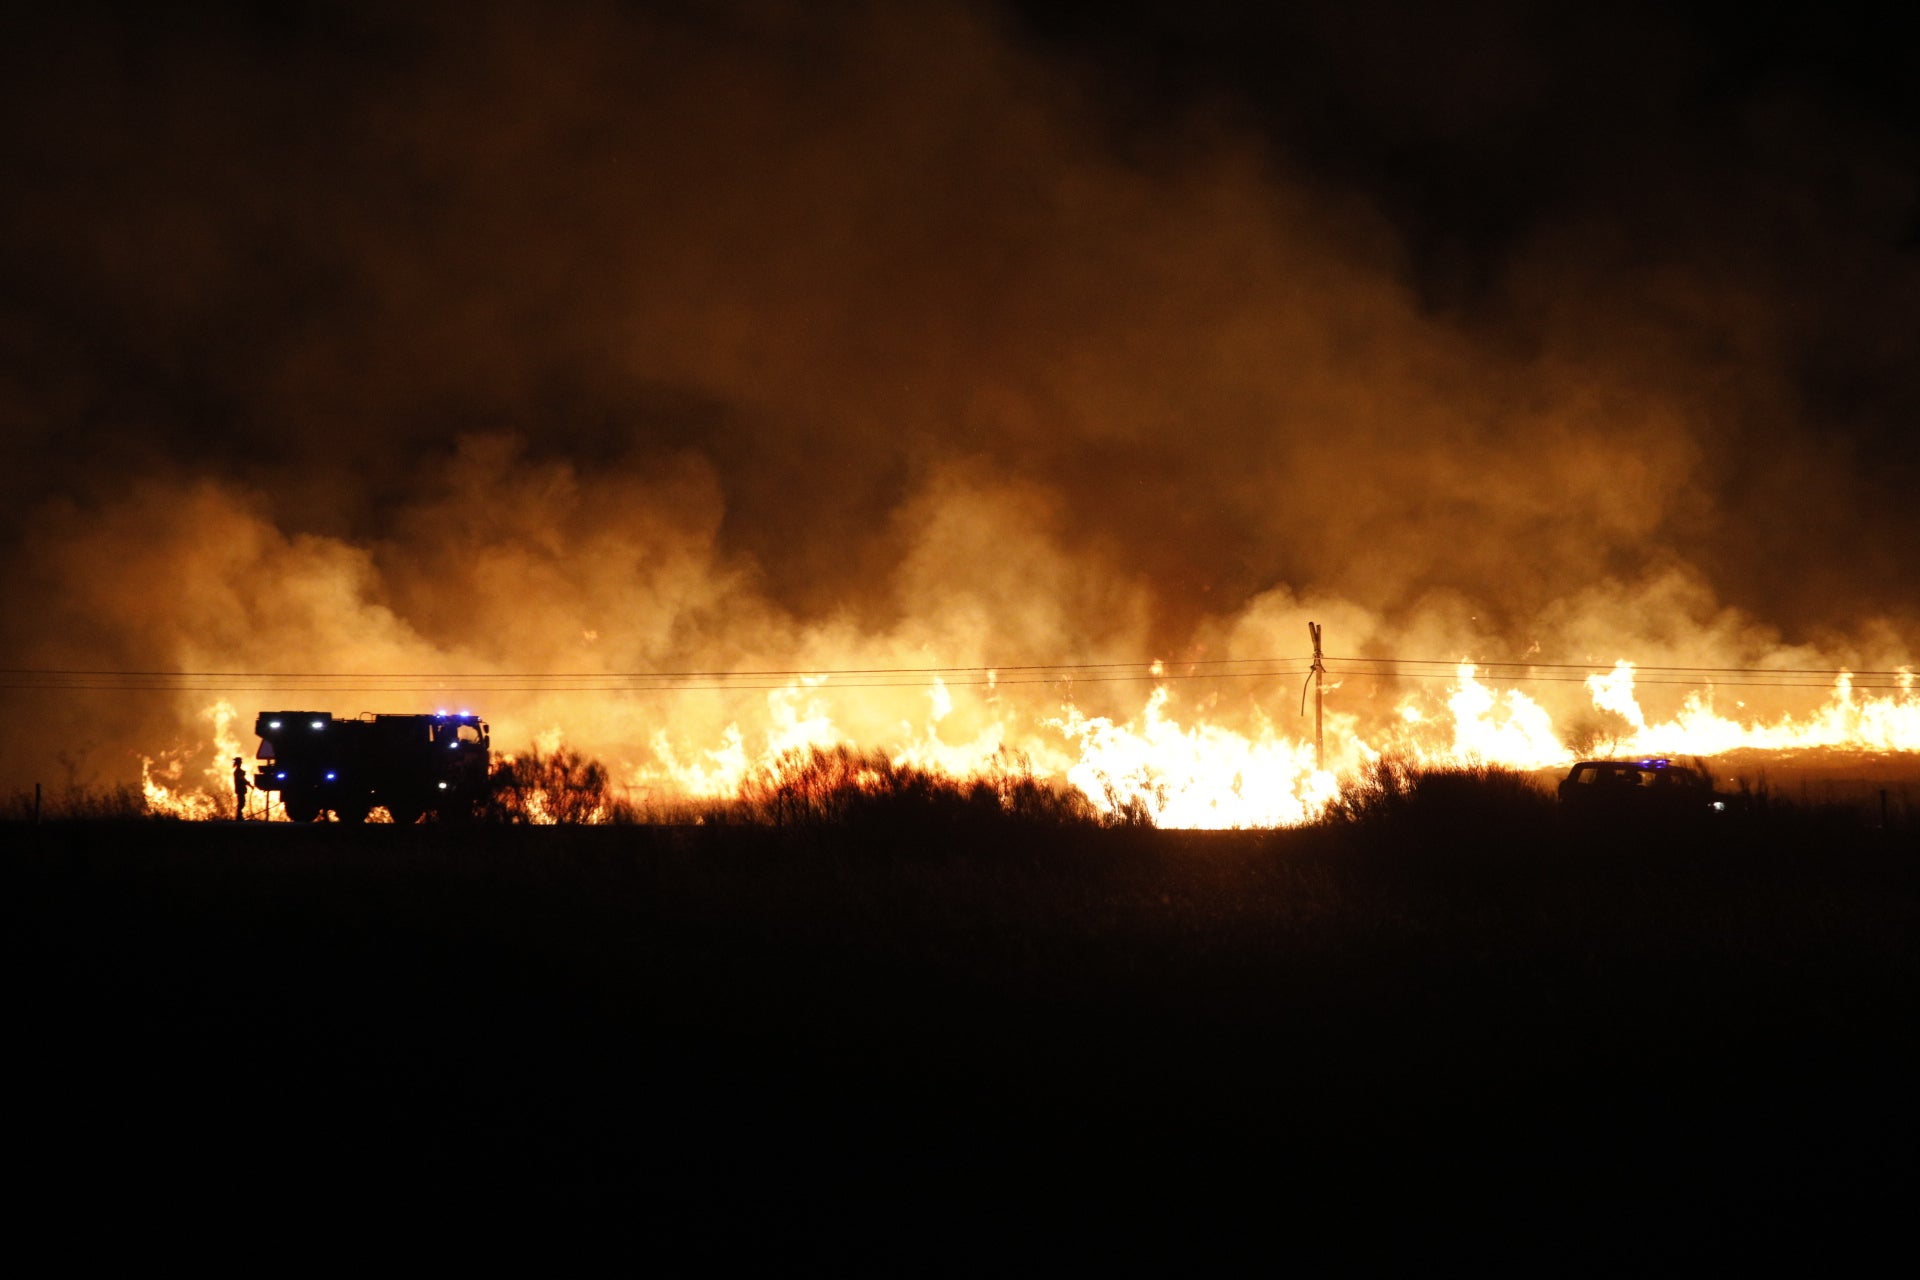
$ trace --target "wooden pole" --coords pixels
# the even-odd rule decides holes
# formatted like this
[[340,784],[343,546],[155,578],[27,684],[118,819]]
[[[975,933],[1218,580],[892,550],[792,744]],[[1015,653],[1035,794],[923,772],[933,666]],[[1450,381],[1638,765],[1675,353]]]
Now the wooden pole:
[[1324,717],[1323,690],[1324,668],[1322,658],[1322,629],[1319,623],[1310,621],[1308,625],[1313,647],[1312,673],[1314,678],[1316,713],[1316,768],[1324,771]]

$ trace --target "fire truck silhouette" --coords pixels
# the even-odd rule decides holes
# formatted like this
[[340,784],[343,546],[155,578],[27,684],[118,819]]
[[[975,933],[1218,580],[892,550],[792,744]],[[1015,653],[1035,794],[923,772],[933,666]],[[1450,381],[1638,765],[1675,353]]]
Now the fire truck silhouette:
[[260,711],[254,727],[262,742],[254,785],[263,792],[278,792],[289,820],[310,823],[329,810],[340,822],[363,823],[374,808],[384,806],[395,823],[412,824],[428,813],[447,818],[471,814],[487,793],[490,743],[488,724],[474,714],[367,714],[348,719],[317,710]]

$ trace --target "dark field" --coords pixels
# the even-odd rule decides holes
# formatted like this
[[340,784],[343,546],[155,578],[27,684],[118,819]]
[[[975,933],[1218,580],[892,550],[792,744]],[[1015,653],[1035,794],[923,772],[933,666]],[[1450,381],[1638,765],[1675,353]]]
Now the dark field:
[[1624,1267],[1809,1243],[1831,1259],[1906,1235],[1916,1191],[1915,1013],[1920,986],[1916,837],[1804,812],[1672,830],[1569,831],[1550,813],[1489,833],[1457,820],[1222,836],[1100,829],[360,828],[82,822],[4,827],[12,1161],[32,1189],[15,1207],[65,1220],[259,1201],[343,1229],[370,1216],[605,1212],[657,1260],[682,1253],[913,1271],[1258,1258],[1549,1258]]

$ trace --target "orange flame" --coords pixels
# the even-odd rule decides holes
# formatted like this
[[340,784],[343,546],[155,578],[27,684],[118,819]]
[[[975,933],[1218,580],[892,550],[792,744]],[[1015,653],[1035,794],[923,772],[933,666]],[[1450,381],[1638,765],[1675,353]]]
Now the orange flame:
[[[1170,828],[1295,826],[1317,819],[1337,793],[1340,778],[1393,751],[1428,765],[1483,763],[1527,769],[1563,768],[1579,754],[1548,708],[1520,688],[1489,685],[1472,662],[1462,661],[1443,690],[1407,695],[1384,722],[1367,723],[1337,705],[1340,686],[1329,686],[1326,768],[1317,766],[1309,735],[1278,726],[1250,702],[1236,728],[1205,714],[1176,715],[1168,684],[1158,682],[1132,717],[1092,714],[1068,699],[1052,715],[1014,707],[991,680],[960,710],[953,690],[939,679],[920,687],[925,712],[893,721],[891,762],[962,780],[995,776],[1014,759],[1034,776],[1076,789],[1110,820],[1142,820]],[[1711,686],[1686,693],[1669,719],[1652,718],[1640,702],[1633,664],[1620,660],[1609,672],[1585,678],[1587,704],[1622,726],[1599,754],[1713,757],[1742,749],[1775,752],[1825,748],[1920,753],[1920,697],[1911,668],[1901,668],[1897,688],[1885,694],[1863,694],[1842,671],[1821,705],[1806,713],[1743,717],[1744,705],[1724,706]],[[767,693],[752,736],[736,718],[706,747],[658,727],[639,740],[641,760],[614,758],[614,777],[632,795],[688,801],[734,798],[750,777],[779,769],[781,760],[810,748],[859,747],[872,735],[836,721],[835,711],[864,710],[869,703],[838,703],[822,677],[801,677]],[[234,733],[236,709],[224,698],[199,713],[209,728],[204,742],[143,760],[143,785],[150,811],[201,820],[229,814],[228,760],[244,753]],[[565,743],[556,726],[535,737],[536,749],[550,755]],[[551,820],[534,800],[531,821]]]
[[[142,791],[149,814],[199,821],[233,816],[231,759],[244,755],[234,727],[239,715],[232,703],[222,698],[201,711],[198,716],[212,726],[207,742],[162,753],[158,759],[142,756]],[[196,777],[191,771],[193,758],[209,759],[205,769]]]

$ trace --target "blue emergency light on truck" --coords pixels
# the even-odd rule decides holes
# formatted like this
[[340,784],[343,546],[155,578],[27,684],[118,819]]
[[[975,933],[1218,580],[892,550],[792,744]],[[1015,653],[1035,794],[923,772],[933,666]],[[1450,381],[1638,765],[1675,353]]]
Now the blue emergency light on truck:
[[491,739],[486,722],[474,714],[365,714],[341,719],[320,710],[260,711],[254,727],[262,743],[254,785],[262,791],[278,792],[290,820],[309,823],[329,811],[342,822],[363,822],[376,807],[384,807],[394,822],[409,825],[429,813],[445,818],[471,814],[487,794]]

